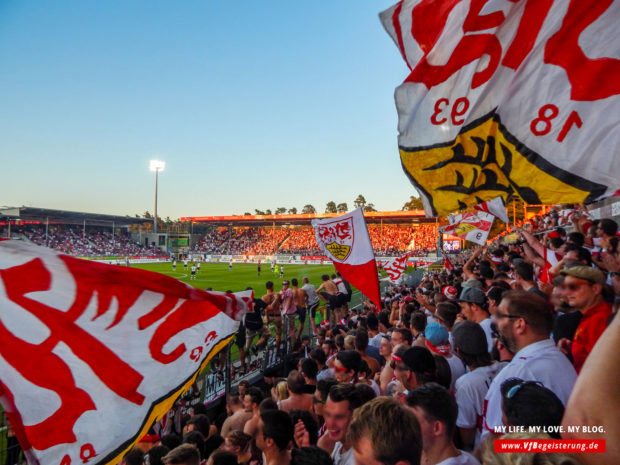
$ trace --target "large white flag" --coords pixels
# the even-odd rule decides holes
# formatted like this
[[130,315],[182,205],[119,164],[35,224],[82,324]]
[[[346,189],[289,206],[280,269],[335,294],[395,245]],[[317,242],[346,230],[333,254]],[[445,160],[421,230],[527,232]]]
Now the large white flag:
[[382,23],[396,44],[411,72],[394,93],[398,111],[399,149],[403,169],[419,192],[428,215],[443,215],[468,208],[500,195],[504,200],[515,191],[528,204],[549,204],[586,202],[613,194],[620,188],[620,158],[616,155],[620,142],[620,96],[620,41],[617,34],[620,5],[612,0],[403,0],[380,14]]
[[453,235],[475,243],[480,245],[484,245],[489,234],[495,217],[489,213],[481,211],[475,212],[467,212],[462,214],[450,215],[448,218],[451,224],[448,226],[440,228],[443,233]]
[[365,295],[380,309],[380,295],[377,268],[374,254],[362,210],[358,208],[347,214],[337,217],[312,220],[312,225],[315,229],[317,244],[332,261],[337,271],[348,281]]
[[158,273],[82,260],[59,254],[51,250],[17,241],[1,241],[0,247],[0,399],[30,464],[53,465],[115,464],[149,428],[170,409],[175,400],[191,386],[197,374],[214,354],[227,344],[238,328],[238,321],[252,304],[252,291],[237,294],[207,293]]

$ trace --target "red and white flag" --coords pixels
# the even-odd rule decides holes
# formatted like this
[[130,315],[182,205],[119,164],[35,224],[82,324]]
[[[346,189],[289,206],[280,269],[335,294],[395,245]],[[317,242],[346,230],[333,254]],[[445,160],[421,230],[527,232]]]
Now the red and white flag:
[[151,426],[171,408],[175,400],[189,388],[211,357],[226,345],[238,329],[238,321],[252,305],[252,291],[230,294],[201,291],[174,279],[157,273],[77,259],[48,249],[17,241],[2,241],[0,246],[0,400],[30,464],[52,465],[115,464]]
[[380,308],[380,294],[377,267],[372,247],[363,214],[361,209],[357,209],[349,213],[335,218],[311,220],[315,231],[317,244],[332,261],[336,269],[342,276],[346,280],[358,289]]
[[480,245],[484,245],[489,234],[495,217],[489,213],[479,211],[477,212],[468,212],[461,214],[449,215],[448,218],[451,224],[440,229],[443,233],[453,235],[475,243]]
[[446,270],[450,272],[454,271],[454,266],[450,260],[446,255],[442,254],[444,259],[444,266]]
[[488,201],[483,202],[475,206],[474,205],[474,210],[486,212],[491,214],[507,224],[509,223],[509,220],[503,198],[501,197],[496,197]]
[[383,269],[385,270],[389,277],[392,282],[397,282],[406,268],[407,264],[407,260],[411,253],[409,252],[404,255],[400,257],[396,257],[388,259],[383,265]]

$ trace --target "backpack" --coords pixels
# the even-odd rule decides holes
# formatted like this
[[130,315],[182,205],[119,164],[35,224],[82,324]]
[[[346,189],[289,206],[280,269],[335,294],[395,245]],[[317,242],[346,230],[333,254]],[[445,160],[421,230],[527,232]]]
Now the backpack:
[[260,299],[254,298],[254,311],[246,313],[245,318],[245,325],[248,330],[256,331],[261,329],[263,327],[263,323],[261,314],[261,310],[265,309],[267,305]]

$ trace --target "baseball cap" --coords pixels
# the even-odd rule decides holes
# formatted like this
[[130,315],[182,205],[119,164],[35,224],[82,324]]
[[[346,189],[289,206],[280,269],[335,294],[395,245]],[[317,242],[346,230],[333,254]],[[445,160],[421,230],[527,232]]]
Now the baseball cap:
[[452,332],[453,347],[460,349],[460,351],[469,355],[480,355],[488,353],[488,346],[486,334],[481,326],[477,323],[466,320],[454,326]]
[[158,435],[154,433],[150,434],[148,433],[141,437],[141,439],[137,442],[154,443],[158,442],[161,440],[159,435]]
[[473,287],[465,287],[462,291],[460,296],[458,300],[462,302],[474,303],[480,305],[484,304],[486,301],[486,297],[484,293],[481,289]]
[[463,289],[468,287],[473,288],[482,289],[482,284],[479,279],[471,278],[464,282],[462,285]]
[[448,331],[444,326],[437,322],[430,322],[426,327],[424,332],[427,340],[429,342],[434,346],[437,346],[447,344],[449,341]]
[[567,276],[571,276],[588,281],[599,284],[604,285],[606,284],[606,278],[604,274],[600,270],[586,266],[575,266],[561,270],[561,274]]
[[410,370],[414,372],[421,373],[434,372],[436,368],[434,359],[430,351],[426,348],[415,346],[404,351],[400,351],[396,354]]
[[453,286],[445,286],[442,291],[442,292],[445,296],[447,298],[450,300],[456,299],[458,297],[458,293],[457,289]]

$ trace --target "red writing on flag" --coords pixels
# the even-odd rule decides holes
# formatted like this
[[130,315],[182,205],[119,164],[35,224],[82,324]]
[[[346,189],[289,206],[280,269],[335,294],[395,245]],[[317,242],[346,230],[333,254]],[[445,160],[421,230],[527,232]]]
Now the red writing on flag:
[[[42,342],[33,344],[13,333],[0,320],[0,355],[19,375],[32,384],[57,393],[61,404],[52,415],[36,424],[24,425],[15,407],[14,394],[6,384],[0,383],[0,393],[11,407],[6,410],[23,447],[43,450],[61,444],[76,442],[74,426],[82,414],[96,407],[89,393],[77,386],[69,364],[53,351],[61,343],[66,345],[77,358],[84,362],[107,388],[118,396],[137,405],[143,405],[145,398],[138,390],[144,376],[96,337],[78,324],[77,320],[96,302],[94,320],[117,309],[107,330],[119,324],[144,291],[149,290],[164,295],[161,302],[139,319],[136,332],[158,323],[148,345],[153,361],[165,364],[171,363],[186,353],[190,359],[199,358],[203,351],[202,347],[189,351],[183,343],[166,353],[162,349],[169,340],[182,331],[211,318],[220,310],[232,317],[238,316],[243,308],[251,308],[252,297],[237,297],[232,294],[207,293],[190,287],[180,282],[142,271],[88,262],[64,256],[59,256],[75,284],[74,299],[68,310],[56,308],[32,297],[33,293],[52,290],[53,273],[39,257],[20,265],[0,270],[0,275],[8,300],[33,316],[49,330],[49,335]],[[205,338],[205,346],[214,343],[218,335],[212,330]],[[179,306],[180,299],[187,299]]]
[[[500,27],[505,21],[507,16],[501,10],[481,14],[489,0],[470,0],[469,9],[462,25],[462,36],[444,65],[432,65],[428,58],[446,28],[450,14],[464,0],[445,0],[439,8],[435,0],[422,0],[411,10],[412,31],[404,31],[398,17],[402,12],[402,2],[394,11],[392,20],[401,52],[405,52],[403,35],[409,32],[425,55],[416,63],[406,81],[423,83],[429,89],[444,82],[467,65],[488,56],[488,61],[485,67],[473,74],[471,87],[476,88],[488,82],[500,65],[516,70],[532,50],[550,10],[554,0],[509,0],[513,3],[524,2],[523,12],[515,35],[505,52],[497,36],[487,31]],[[599,0],[593,1],[571,0],[560,29],[547,40],[544,51],[544,62],[564,68],[571,87],[571,99],[577,101],[592,101],[605,98],[620,93],[620,81],[612,79],[602,79],[599,77],[617,75],[620,71],[620,60],[611,57],[589,58],[579,44],[580,36],[584,30],[601,17],[610,6],[614,0]]]

